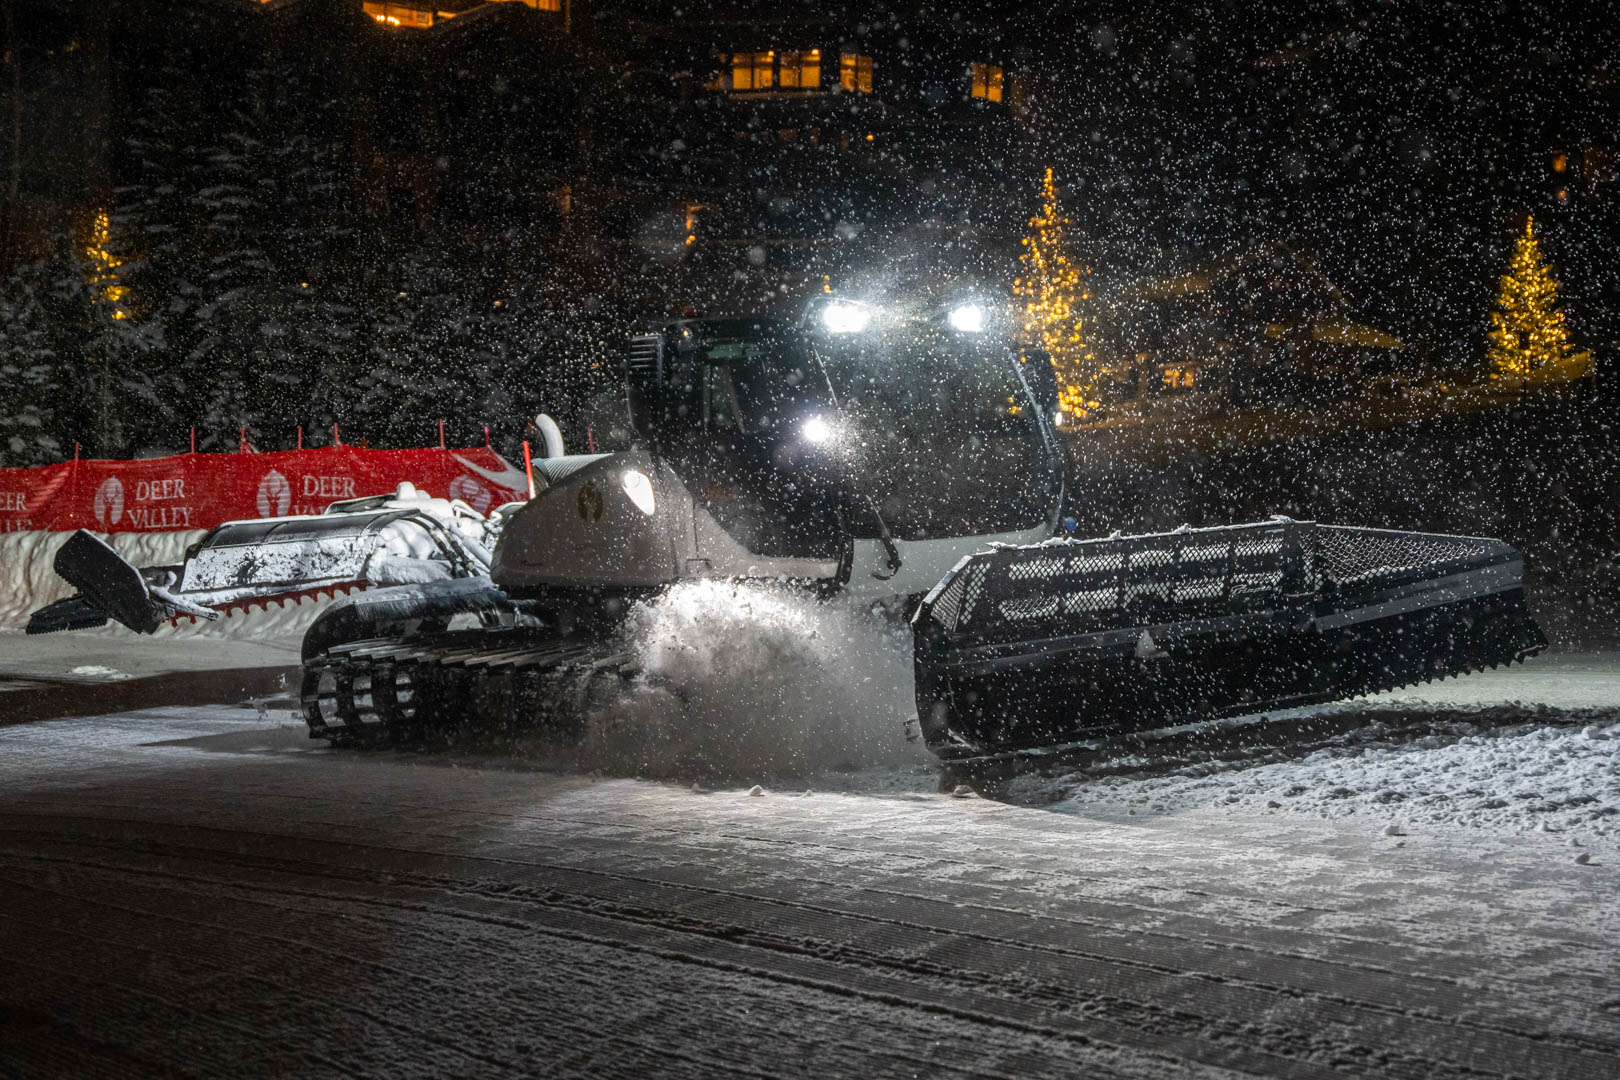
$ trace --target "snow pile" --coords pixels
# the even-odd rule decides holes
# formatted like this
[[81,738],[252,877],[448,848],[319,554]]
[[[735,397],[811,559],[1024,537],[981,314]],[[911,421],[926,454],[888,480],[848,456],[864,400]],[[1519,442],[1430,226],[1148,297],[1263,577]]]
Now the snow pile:
[[1346,711],[1365,715],[1366,725],[1312,743],[1316,748],[1290,759],[1285,751],[1228,753],[1156,763],[1149,758],[1096,761],[1084,770],[1053,778],[1028,778],[1015,782],[1011,795],[1017,801],[1053,802],[1053,808],[1081,814],[1156,815],[1212,806],[1269,814],[1298,814],[1333,819],[1365,819],[1371,827],[1441,825],[1509,832],[1535,829],[1594,839],[1620,838],[1620,707],[1573,709],[1508,704],[1428,710],[1425,723],[1423,707],[1391,709],[1386,703],[1359,703]]
[[820,601],[794,590],[719,581],[682,583],[631,610],[627,630],[645,673],[631,692],[592,716],[580,753],[582,767],[654,776],[749,781],[926,761],[926,751],[906,739],[905,722],[914,712],[909,637],[903,629],[846,601]]

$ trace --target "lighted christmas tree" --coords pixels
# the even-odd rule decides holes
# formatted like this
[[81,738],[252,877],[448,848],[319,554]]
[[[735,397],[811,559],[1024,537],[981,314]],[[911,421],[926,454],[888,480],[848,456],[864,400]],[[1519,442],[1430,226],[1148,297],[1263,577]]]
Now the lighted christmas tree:
[[1044,172],[1040,211],[1029,219],[1030,233],[1023,238],[1022,273],[1015,283],[1015,294],[1024,298],[1024,330],[1026,343],[1046,350],[1057,373],[1062,411],[1075,416],[1084,415],[1096,375],[1085,339],[1081,305],[1091,297],[1083,281],[1090,272],[1070,256],[1068,230],[1071,223],[1059,206],[1051,167]]
[[1522,386],[1531,381],[1566,381],[1591,374],[1592,359],[1590,352],[1572,353],[1558,296],[1559,288],[1551,267],[1542,261],[1532,219],[1527,219],[1525,230],[1518,240],[1508,271],[1502,278],[1495,311],[1491,312],[1488,358],[1494,369],[1493,378]]
[[123,262],[110,250],[110,238],[109,215],[105,210],[99,210],[92,219],[87,236],[84,254],[89,269],[88,283],[98,291],[101,299],[112,305],[111,318],[122,319],[127,315],[119,305],[128,292],[128,288],[119,283],[117,271]]

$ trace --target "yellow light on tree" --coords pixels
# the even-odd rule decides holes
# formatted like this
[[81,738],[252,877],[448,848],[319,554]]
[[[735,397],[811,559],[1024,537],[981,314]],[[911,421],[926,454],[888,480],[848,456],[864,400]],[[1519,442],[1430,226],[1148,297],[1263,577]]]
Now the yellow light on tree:
[[87,239],[85,255],[90,267],[88,283],[99,290],[100,298],[113,306],[112,315],[113,319],[125,319],[125,311],[117,306],[128,291],[127,287],[119,283],[116,270],[123,263],[109,251],[110,235],[110,222],[108,213],[104,210],[97,212],[92,222]]
[[1059,206],[1052,169],[1044,171],[1040,211],[1029,219],[1029,232],[1022,240],[1022,272],[1013,289],[1023,299],[1024,341],[1047,351],[1058,377],[1061,409],[1068,414],[1082,417],[1093,403],[1090,399],[1096,377],[1084,337],[1084,322],[1079,305],[1090,298],[1083,279],[1091,272],[1074,261],[1069,252],[1068,229],[1071,223]]
[[1495,310],[1491,312],[1487,356],[1494,369],[1493,379],[1518,383],[1521,388],[1528,382],[1567,381],[1592,374],[1591,352],[1572,353],[1564,317],[1558,303],[1559,287],[1550,266],[1542,261],[1531,216],[1517,242],[1507,273],[1502,278]]

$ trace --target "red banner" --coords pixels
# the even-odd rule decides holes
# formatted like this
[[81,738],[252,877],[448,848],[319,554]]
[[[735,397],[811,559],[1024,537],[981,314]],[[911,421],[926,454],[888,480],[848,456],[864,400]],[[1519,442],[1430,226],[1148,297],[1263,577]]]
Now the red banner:
[[433,496],[458,498],[483,513],[500,503],[526,498],[526,475],[490,449],[375,450],[336,446],[319,449],[270,453],[198,454],[134,461],[83,460],[37,468],[0,470],[0,531],[88,529],[99,532],[151,532],[210,528],[225,521],[296,514],[318,514],[334,501],[391,492],[404,480]]

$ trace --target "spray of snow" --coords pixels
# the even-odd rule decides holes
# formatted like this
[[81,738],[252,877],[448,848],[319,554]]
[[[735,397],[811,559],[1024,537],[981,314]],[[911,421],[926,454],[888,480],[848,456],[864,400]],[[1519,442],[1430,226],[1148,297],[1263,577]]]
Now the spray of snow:
[[906,741],[905,721],[914,713],[909,638],[902,627],[843,600],[820,601],[792,590],[719,581],[683,582],[631,611],[627,631],[644,673],[630,692],[592,714],[581,750],[582,767],[652,776],[745,781],[917,764],[928,759],[919,745]]

